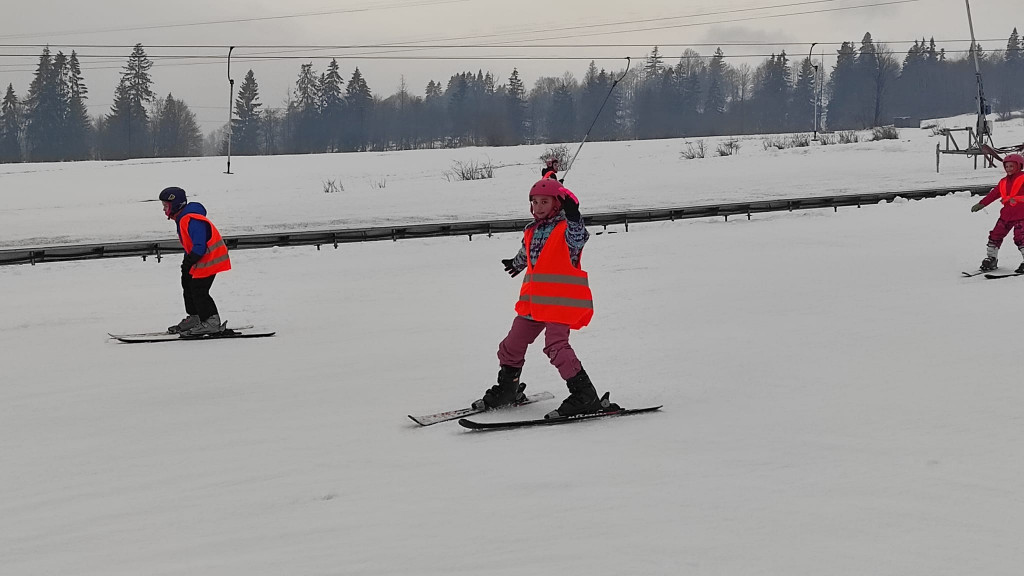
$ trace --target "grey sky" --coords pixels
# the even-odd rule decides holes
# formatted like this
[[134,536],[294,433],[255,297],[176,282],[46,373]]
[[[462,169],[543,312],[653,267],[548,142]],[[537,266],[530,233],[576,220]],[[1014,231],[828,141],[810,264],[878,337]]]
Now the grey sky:
[[[395,93],[403,75],[411,93],[421,94],[429,79],[445,82],[454,72],[489,70],[503,83],[516,66],[528,87],[540,76],[570,72],[581,78],[590,58],[601,68],[620,69],[626,56],[641,58],[658,44],[667,62],[675,62],[687,45],[707,55],[720,43],[727,56],[752,55],[748,61],[759,62],[765,55],[785,49],[794,61],[805,56],[812,42],[819,42],[814,54],[824,51],[827,68],[840,41],[859,41],[865,32],[903,53],[907,45],[898,42],[926,36],[941,41],[969,39],[965,0],[638,0],[628,1],[582,0],[501,2],[488,0],[362,0],[331,2],[324,0],[242,0],[147,2],[132,0],[53,0],[31,3],[10,1],[0,26],[0,80],[3,88],[11,82],[20,98],[26,94],[41,48],[10,46],[50,44],[52,51],[79,51],[93,115],[109,111],[113,88],[132,45],[140,41],[154,61],[152,72],[156,93],[163,98],[169,92],[190,104],[207,132],[226,121],[228,100],[226,45],[313,46],[375,45],[430,41],[436,44],[504,44],[500,47],[433,49],[394,52],[392,48],[329,49],[235,48],[231,70],[237,86],[248,69],[254,69],[264,106],[279,107],[293,85],[301,63],[311,62],[319,73],[336,56],[346,81],[357,65],[376,95]],[[1007,0],[974,0],[971,5],[976,35],[985,49],[1002,49],[1022,10],[1020,3]],[[531,43],[590,45],[577,47],[526,48]],[[968,42],[940,42],[948,50],[965,50]],[[268,53],[293,59],[249,60],[254,55]],[[447,56],[453,59],[384,59],[380,56],[403,57]],[[172,49],[161,45],[212,45],[208,48]],[[792,43],[788,45],[734,45],[743,42]],[[471,56],[512,57],[482,61]],[[193,57],[223,55],[215,61]],[[193,58],[162,58],[187,55]]]

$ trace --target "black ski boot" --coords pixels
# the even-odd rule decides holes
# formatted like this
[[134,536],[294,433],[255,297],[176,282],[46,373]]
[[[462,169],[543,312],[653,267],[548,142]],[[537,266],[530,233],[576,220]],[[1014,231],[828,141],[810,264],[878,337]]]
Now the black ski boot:
[[499,370],[497,377],[497,384],[488,389],[481,400],[474,402],[474,407],[492,409],[516,403],[525,400],[524,385],[520,385],[519,379],[522,369],[510,366],[502,365]]
[[607,392],[603,397],[599,397],[595,388],[585,370],[581,369],[579,373],[567,380],[566,384],[570,394],[562,403],[557,410],[552,411],[544,417],[548,419],[558,418],[618,409],[619,406],[609,403]]
[[983,259],[983,260],[979,268],[983,271],[991,271],[997,268],[998,261],[996,257],[987,257]]

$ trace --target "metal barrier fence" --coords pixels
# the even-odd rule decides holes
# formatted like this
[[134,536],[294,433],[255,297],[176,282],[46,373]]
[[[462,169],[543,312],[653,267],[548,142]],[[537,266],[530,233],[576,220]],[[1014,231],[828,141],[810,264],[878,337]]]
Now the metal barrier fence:
[[[992,186],[979,186],[771,200],[684,207],[638,210],[612,213],[586,214],[587,227],[624,225],[627,232],[630,224],[649,222],[712,217],[749,216],[756,213],[861,206],[893,201],[896,197],[914,200],[937,197],[964,191],[974,194],[986,194]],[[461,222],[265,234],[258,234],[224,237],[229,249],[250,249],[280,246],[337,246],[342,243],[455,236],[488,235],[521,231],[531,220],[525,219],[484,222]],[[182,249],[178,239],[167,240],[55,246],[0,250],[0,265],[26,264],[122,257],[155,257],[158,261],[167,254],[179,255]]]

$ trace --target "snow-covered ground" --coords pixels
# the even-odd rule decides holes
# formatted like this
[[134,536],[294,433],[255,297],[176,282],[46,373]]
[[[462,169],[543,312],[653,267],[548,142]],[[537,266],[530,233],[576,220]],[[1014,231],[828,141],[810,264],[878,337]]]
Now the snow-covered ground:
[[[165,186],[179,186],[206,205],[223,233],[231,234],[523,217],[523,197],[542,166],[538,158],[548,146],[264,157],[233,157],[231,175],[225,174],[226,158],[156,159],[110,162],[0,165],[0,248],[172,238],[174,229],[161,219],[156,195]],[[946,143],[929,129],[901,129],[901,140],[765,150],[763,135],[738,137],[739,153],[725,158],[714,154],[725,138],[585,143],[565,184],[586,197],[586,208],[596,213],[645,207],[672,207],[724,202],[986,184],[992,181],[992,171],[973,170],[973,161],[960,156],[943,156],[940,173],[935,172],[935,145]],[[450,182],[446,175],[456,162],[493,164],[496,168],[492,179]],[[1024,119],[996,123],[996,143],[1011,144],[1024,142]],[[684,160],[679,153],[703,140],[708,153],[705,159]],[[971,125],[971,116],[941,122],[951,127]],[[345,189],[334,194],[323,191],[330,180]],[[569,151],[574,154],[579,144],[569,143]],[[871,133],[862,131],[859,138],[867,140]],[[960,132],[960,147],[967,145]]]
[[[600,390],[628,408],[664,403],[661,413],[561,427],[490,433],[468,433],[453,422],[420,429],[405,416],[459,407],[479,396],[496,374],[495,349],[511,323],[519,282],[506,277],[499,261],[516,253],[518,235],[349,244],[319,251],[309,247],[235,251],[232,271],[219,276],[213,290],[225,319],[278,330],[271,339],[138,345],[113,344],[105,333],[156,330],[181,318],[177,260],[125,259],[0,267],[3,307],[0,316],[0,573],[16,575],[475,575],[479,574],[910,575],[1017,574],[1024,565],[1021,425],[1024,394],[1017,371],[1015,305],[1023,280],[961,279],[960,271],[976,268],[998,211],[968,212],[975,199],[963,193],[933,200],[825,210],[638,225],[593,235],[584,255],[597,305],[593,324],[572,336],[574,346]],[[505,149],[236,159],[229,177],[221,159],[1,167],[0,237],[4,245],[169,237],[172,230],[151,198],[166,184],[190,189],[226,232],[408,221],[524,217],[542,146]],[[765,152],[753,137],[736,157],[680,160],[681,141],[587,144],[567,181],[589,211],[746,199],[996,182],[1000,174],[951,155],[934,174],[934,139],[923,131],[904,131],[908,140]],[[505,165],[491,181],[448,183],[439,175],[453,160],[485,157]],[[523,377],[530,391],[566,392],[539,348],[531,350]],[[558,400],[480,418],[539,417]],[[1024,139],[1020,124],[1000,127],[997,143]],[[323,194],[321,180],[344,180],[346,192]],[[1002,267],[1016,267],[1021,258],[1007,242]],[[387,174],[386,188],[371,190],[365,179]]]

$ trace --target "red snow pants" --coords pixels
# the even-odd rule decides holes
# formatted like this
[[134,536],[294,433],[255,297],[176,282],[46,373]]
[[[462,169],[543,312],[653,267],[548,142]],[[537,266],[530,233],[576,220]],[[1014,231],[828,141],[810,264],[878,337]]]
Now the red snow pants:
[[570,326],[566,324],[539,322],[523,316],[516,316],[508,334],[500,344],[497,353],[500,364],[520,368],[524,365],[526,352],[529,345],[533,343],[543,330],[545,334],[545,344],[544,351],[551,363],[558,371],[561,377],[566,380],[578,374],[583,367],[569,343]]

